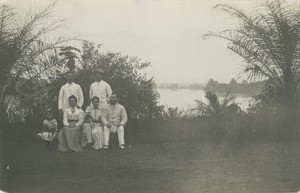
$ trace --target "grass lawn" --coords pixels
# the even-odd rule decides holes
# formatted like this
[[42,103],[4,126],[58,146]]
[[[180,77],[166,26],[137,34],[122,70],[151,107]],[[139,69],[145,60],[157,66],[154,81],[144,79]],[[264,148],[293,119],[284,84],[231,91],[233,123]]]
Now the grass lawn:
[[75,192],[128,193],[204,193],[259,192],[264,193],[295,192],[300,190],[300,144],[257,143],[235,149],[222,146],[212,146],[205,144],[198,144],[194,145],[188,144],[133,144],[124,151],[113,149],[108,151],[87,149],[79,153],[62,153],[55,151],[55,145],[48,149],[43,146],[42,142],[36,139],[26,140],[9,139],[1,141],[1,158],[0,189],[7,192],[26,192],[35,193],[60,192],[64,193],[68,192],[77,193]]

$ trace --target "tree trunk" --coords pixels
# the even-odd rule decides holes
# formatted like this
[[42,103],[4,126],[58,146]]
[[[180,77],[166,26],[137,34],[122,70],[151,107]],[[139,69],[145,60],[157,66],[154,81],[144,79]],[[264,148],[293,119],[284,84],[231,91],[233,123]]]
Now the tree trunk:
[[4,106],[6,105],[1,103],[3,102],[0,102],[0,131],[3,130],[3,129],[8,122],[7,119],[6,111]]
[[0,94],[0,129],[2,129],[8,122],[6,111],[6,101],[5,101],[7,97],[5,93],[5,89],[3,88],[1,93]]

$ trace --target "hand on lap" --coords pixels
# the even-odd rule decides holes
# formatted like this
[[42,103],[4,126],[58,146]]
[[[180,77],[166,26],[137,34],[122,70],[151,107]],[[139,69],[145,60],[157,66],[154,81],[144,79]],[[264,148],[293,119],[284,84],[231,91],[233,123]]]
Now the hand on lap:
[[72,128],[76,127],[76,123],[75,122],[71,122],[69,125],[70,128]]

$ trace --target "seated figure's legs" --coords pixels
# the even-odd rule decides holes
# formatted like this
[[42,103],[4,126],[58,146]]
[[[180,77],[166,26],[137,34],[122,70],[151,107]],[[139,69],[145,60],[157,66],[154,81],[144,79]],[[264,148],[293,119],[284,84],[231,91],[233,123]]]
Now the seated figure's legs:
[[108,146],[109,143],[110,129],[105,126],[104,127],[104,132],[103,130],[104,136],[104,146]]
[[65,128],[64,128],[62,129],[61,129],[58,135],[58,139],[59,143],[58,147],[58,151],[60,151],[64,152],[69,150],[68,144],[67,141]]
[[66,137],[68,145],[70,149],[77,152],[82,151],[82,147],[79,144],[79,139],[78,135],[80,130],[80,126],[79,126],[72,128],[66,127]]
[[125,145],[124,138],[124,127],[123,126],[119,126],[121,127],[117,128],[118,137],[119,145]]
[[102,148],[103,144],[103,136],[102,127],[97,125],[96,124],[92,131],[92,140],[93,146],[91,146],[95,149],[98,149]]
[[91,124],[89,123],[84,123],[83,128],[83,138],[86,138],[86,142],[88,143],[92,143],[92,137]]

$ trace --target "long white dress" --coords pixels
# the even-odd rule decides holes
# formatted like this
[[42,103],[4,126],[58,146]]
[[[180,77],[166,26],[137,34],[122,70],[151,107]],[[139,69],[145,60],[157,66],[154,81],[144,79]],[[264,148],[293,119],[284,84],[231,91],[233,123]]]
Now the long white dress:
[[[84,115],[85,117],[83,110],[76,107],[74,108],[69,108],[64,111],[64,115],[63,120],[64,127],[58,134],[58,138],[59,142],[58,151],[62,151],[63,152],[70,150],[76,151],[77,152],[82,151],[82,148],[79,144],[79,137],[81,128],[84,121]],[[71,122],[75,123],[75,127],[70,127]]]
[[92,117],[92,122],[90,123],[84,123],[83,128],[83,137],[81,141],[83,147],[87,146],[85,145],[88,144],[92,144],[92,148],[97,149],[101,149],[103,146],[103,128],[101,122],[101,117],[102,111],[100,108],[96,108],[89,106],[88,106],[86,110],[86,114],[90,114]]

